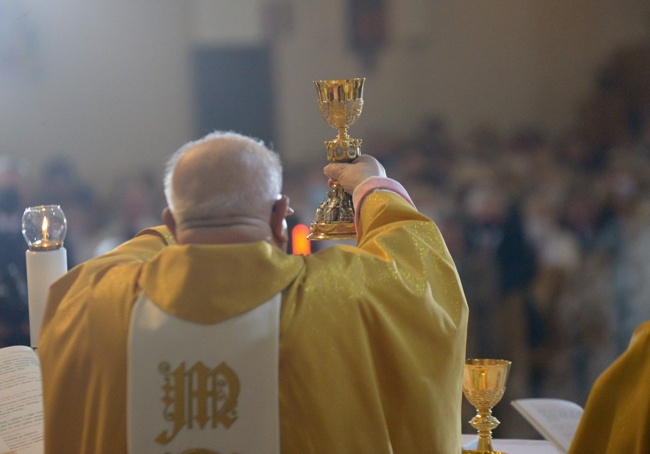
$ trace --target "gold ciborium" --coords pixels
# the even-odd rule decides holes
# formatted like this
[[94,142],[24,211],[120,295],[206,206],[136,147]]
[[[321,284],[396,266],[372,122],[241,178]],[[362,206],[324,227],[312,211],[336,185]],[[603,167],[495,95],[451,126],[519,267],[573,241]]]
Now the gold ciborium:
[[509,360],[495,359],[467,359],[464,366],[463,393],[468,401],[476,408],[477,413],[469,422],[478,432],[478,444],[476,450],[463,450],[462,454],[485,454],[489,453],[506,454],[492,449],[492,431],[500,424],[499,420],[492,415],[492,408],[499,403],[505,391],[507,379],[511,364]]
[[[319,107],[322,115],[328,124],[338,130],[338,136],[333,140],[325,142],[327,153],[327,160],[331,162],[350,162],[360,155],[361,139],[352,139],[347,132],[348,128],[354,124],[360,115],[363,107],[363,90],[364,78],[353,78],[355,79],[323,80],[314,82],[317,90]],[[320,203],[310,228],[310,234],[308,238],[312,240],[337,239],[347,239],[356,237],[356,231],[354,223],[354,209],[351,195],[345,192],[338,182],[333,182],[327,195],[327,199]]]

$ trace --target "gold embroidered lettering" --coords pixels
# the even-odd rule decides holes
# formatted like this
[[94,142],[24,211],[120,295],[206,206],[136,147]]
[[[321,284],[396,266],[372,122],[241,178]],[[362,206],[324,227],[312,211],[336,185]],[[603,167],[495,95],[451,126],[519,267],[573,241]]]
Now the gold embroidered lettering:
[[193,429],[196,425],[201,430],[211,421],[211,428],[216,429],[220,423],[226,430],[236,421],[237,417],[236,407],[240,389],[239,377],[224,361],[212,370],[199,361],[187,370],[184,361],[176,369],[172,370],[168,362],[164,362],[159,365],[159,372],[164,376],[163,395],[163,418],[172,424],[171,428],[160,433],[155,441],[161,445],[165,445],[172,441],[183,428]]

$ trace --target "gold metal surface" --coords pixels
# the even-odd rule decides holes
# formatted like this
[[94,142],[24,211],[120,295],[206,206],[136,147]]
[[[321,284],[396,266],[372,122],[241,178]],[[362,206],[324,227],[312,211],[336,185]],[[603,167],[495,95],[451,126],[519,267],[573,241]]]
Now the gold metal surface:
[[501,451],[495,451],[491,450],[487,451],[483,450],[462,450],[462,454],[508,454],[508,453]]
[[[351,162],[361,154],[360,147],[362,140],[349,137],[347,129],[354,124],[360,116],[363,105],[363,90],[364,78],[324,80],[314,82],[317,90],[319,108],[324,119],[329,125],[338,130],[338,136],[333,140],[325,141],[327,153],[327,160],[331,162]],[[354,224],[354,209],[351,195],[345,192],[335,181],[324,201],[319,205],[310,228],[310,234],[308,238],[312,240],[345,239],[356,237],[356,230]]]
[[32,251],[51,251],[60,249],[63,245],[63,241],[55,241],[39,240],[29,245],[28,249]]
[[477,413],[469,423],[478,431],[478,444],[476,450],[463,450],[462,454],[485,454],[490,453],[499,454],[506,454],[499,451],[494,451],[492,447],[492,431],[500,424],[499,420],[492,415],[492,408],[498,404],[503,396],[508,375],[511,365],[511,361],[499,359],[467,359],[464,366],[463,392],[467,400],[477,409]]

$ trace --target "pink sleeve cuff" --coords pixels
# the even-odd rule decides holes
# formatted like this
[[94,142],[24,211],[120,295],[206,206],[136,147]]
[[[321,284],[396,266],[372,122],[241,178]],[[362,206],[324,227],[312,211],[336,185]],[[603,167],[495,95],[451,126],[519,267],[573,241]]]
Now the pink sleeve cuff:
[[355,211],[355,224],[357,224],[360,216],[360,210],[365,198],[373,192],[379,190],[383,190],[393,192],[399,195],[412,205],[415,208],[414,204],[405,188],[398,181],[385,177],[369,177],[356,187],[353,194],[353,203]]

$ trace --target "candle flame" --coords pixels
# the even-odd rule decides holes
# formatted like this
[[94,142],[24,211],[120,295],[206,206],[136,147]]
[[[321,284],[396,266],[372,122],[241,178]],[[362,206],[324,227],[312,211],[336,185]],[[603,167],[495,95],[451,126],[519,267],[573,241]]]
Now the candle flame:
[[47,217],[44,217],[43,220],[42,224],[42,228],[43,242],[47,242],[48,240],[48,231],[49,223]]

